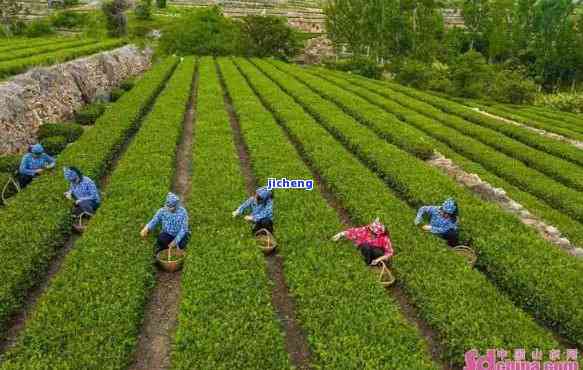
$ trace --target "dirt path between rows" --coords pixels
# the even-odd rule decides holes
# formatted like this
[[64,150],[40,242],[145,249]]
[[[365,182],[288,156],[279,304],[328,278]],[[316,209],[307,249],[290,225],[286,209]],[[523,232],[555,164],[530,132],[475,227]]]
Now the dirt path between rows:
[[[309,370],[311,353],[308,344],[307,339],[295,315],[295,303],[289,292],[283,267],[284,258],[276,252],[266,257],[266,261],[268,277],[274,284],[271,294],[271,301],[284,332],[285,347],[295,368],[302,370]],[[255,193],[257,186],[257,180],[253,173],[248,149],[242,135],[239,121],[234,110],[232,102],[229,96],[220,70],[217,63],[216,65],[224,95],[225,108],[229,115],[230,124],[232,129],[242,171],[245,179],[246,189],[250,197]]]
[[[69,252],[75,247],[75,243],[81,236],[68,230],[69,235],[67,235],[62,247],[57,249],[55,254],[49,262],[46,270],[45,277],[32,287],[26,294],[23,307],[12,316],[7,325],[8,329],[4,338],[0,338],[0,363],[3,354],[15,345],[20,335],[24,329],[27,321],[34,310],[38,299],[42,296],[49,286],[54,276],[59,272],[64,261]],[[157,97],[165,89],[161,88],[146,109],[142,112],[135,125],[131,128],[123,142],[118,148],[109,162],[102,177],[98,182],[98,186],[101,193],[106,189],[109,184],[112,174],[117,167],[118,162],[124,155],[144,120],[150,112]],[[164,83],[164,87],[171,76],[171,73]]]
[[[128,368],[132,370],[160,370],[170,368],[172,340],[176,327],[180,300],[182,271],[171,273],[157,270],[155,285],[151,293],[150,298],[145,308],[144,320],[138,341],[138,345],[134,357],[134,363]],[[173,192],[179,195],[183,204],[187,202],[191,190],[192,156],[196,110],[196,94],[198,86],[198,72],[196,71],[193,78],[188,108],[184,118],[182,138],[177,148],[176,157],[176,170],[173,182]]]

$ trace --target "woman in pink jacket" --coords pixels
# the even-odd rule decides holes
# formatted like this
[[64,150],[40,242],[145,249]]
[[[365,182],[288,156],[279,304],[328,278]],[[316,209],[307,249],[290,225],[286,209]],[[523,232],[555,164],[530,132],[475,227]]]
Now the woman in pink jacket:
[[362,227],[352,228],[337,234],[332,238],[333,241],[337,241],[343,238],[353,241],[353,242],[360,251],[366,264],[372,266],[376,265],[382,261],[387,262],[393,254],[393,250],[389,233],[385,226],[377,218],[370,224]]

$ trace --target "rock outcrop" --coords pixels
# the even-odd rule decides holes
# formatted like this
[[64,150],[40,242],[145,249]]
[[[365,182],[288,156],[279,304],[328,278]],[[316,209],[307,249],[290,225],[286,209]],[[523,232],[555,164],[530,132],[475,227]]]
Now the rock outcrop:
[[127,46],[51,67],[34,69],[0,84],[0,154],[22,153],[35,139],[37,130],[42,124],[66,121],[72,118],[75,111],[101,95],[105,95],[124,80],[141,73],[150,67],[151,51],[143,51],[133,46]]

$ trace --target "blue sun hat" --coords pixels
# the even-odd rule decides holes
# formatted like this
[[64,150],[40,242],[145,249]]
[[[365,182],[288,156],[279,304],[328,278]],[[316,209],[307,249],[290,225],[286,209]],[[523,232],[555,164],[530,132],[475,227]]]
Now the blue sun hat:
[[270,190],[266,187],[262,187],[257,189],[256,193],[261,199],[266,200],[270,198],[271,198],[272,194],[271,190]]
[[169,192],[167,195],[165,203],[165,207],[166,206],[170,208],[175,208],[179,205],[180,201],[179,197],[176,194]]
[[44,153],[44,149],[42,145],[40,144],[36,144],[31,147],[31,153],[36,155],[40,155]]
[[65,167],[64,170],[64,175],[65,179],[72,183],[78,181],[79,179],[77,172],[72,169],[68,167]]
[[442,209],[445,213],[454,215],[455,214],[457,213],[457,206],[456,202],[453,198],[448,198],[444,203],[443,202]]

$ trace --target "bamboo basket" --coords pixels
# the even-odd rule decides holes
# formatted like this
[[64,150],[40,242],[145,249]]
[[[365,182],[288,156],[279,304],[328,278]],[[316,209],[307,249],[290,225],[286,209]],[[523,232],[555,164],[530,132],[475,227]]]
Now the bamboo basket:
[[[175,272],[181,269],[184,261],[185,252],[177,248],[170,248],[158,252],[156,258],[158,263],[162,270],[169,272]],[[175,260],[171,260],[170,261],[171,257],[175,257]]]
[[474,267],[477,260],[477,256],[474,250],[466,246],[458,246],[453,248],[453,251],[467,260],[469,265],[472,267]]
[[262,229],[257,231],[255,235],[258,247],[262,250],[265,255],[269,255],[274,252],[277,247],[277,244],[273,235],[266,229]]
[[392,273],[384,261],[380,261],[380,266],[378,265],[373,267],[378,271],[378,277],[379,281],[383,286],[387,288],[394,284],[396,280],[395,276]]
[[84,212],[77,217],[77,221],[73,224],[73,228],[77,233],[82,234],[85,230],[89,221],[92,216],[91,214]]

